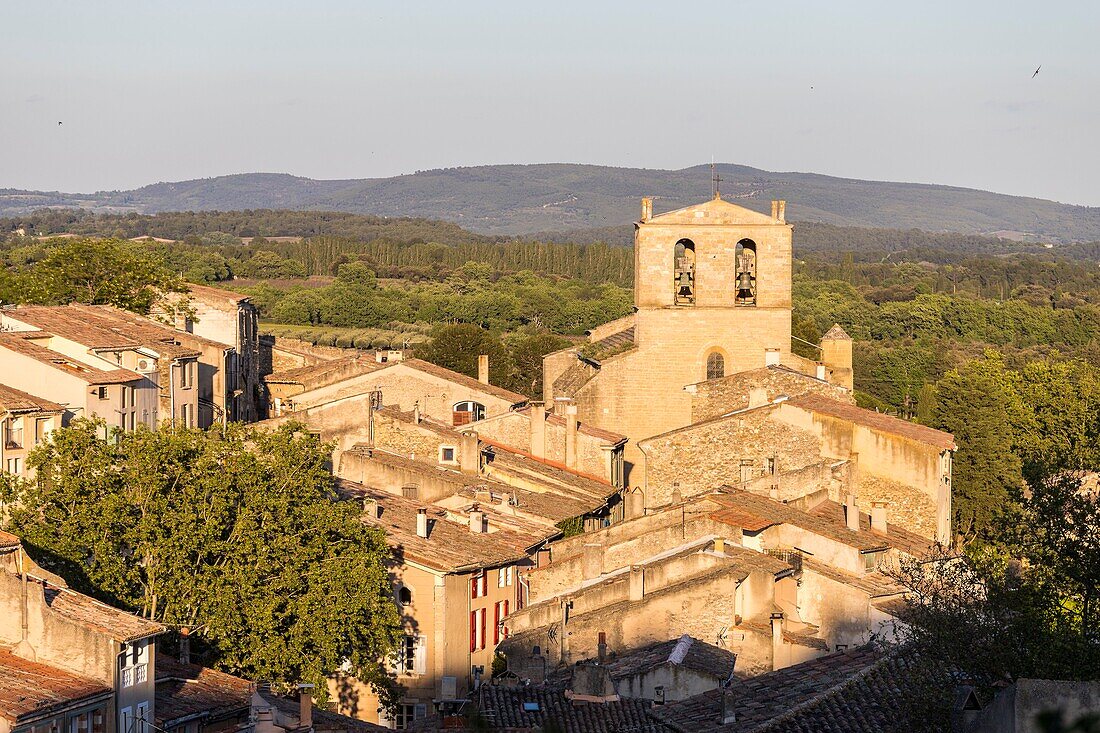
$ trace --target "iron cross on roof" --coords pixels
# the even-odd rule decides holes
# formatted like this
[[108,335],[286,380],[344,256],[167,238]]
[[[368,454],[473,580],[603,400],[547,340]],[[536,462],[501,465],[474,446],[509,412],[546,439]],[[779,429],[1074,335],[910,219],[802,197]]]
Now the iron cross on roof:
[[711,166],[713,189],[713,195],[714,199],[720,199],[720,184],[722,180],[721,176],[717,173],[714,162]]

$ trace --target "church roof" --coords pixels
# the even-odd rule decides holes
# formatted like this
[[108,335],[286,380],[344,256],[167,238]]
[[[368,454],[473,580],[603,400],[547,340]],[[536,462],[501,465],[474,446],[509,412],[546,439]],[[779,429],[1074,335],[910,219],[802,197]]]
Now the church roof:
[[635,341],[635,329],[633,325],[628,328],[588,344],[580,349],[579,354],[581,358],[599,365],[605,359],[633,348]]
[[708,201],[661,214],[654,215],[642,224],[679,225],[780,225],[787,226],[782,222],[778,222],[770,216],[729,202],[716,197]]

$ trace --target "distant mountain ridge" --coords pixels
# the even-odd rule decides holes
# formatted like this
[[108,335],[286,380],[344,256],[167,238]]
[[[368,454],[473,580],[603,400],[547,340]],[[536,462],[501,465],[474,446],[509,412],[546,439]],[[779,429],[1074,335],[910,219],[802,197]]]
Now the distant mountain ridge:
[[[148,185],[134,190],[78,194],[0,189],[0,216],[24,214],[43,207],[73,207],[105,213],[261,209],[325,210],[396,217],[421,217],[455,222],[474,232],[508,235],[614,226],[632,222],[638,215],[640,197],[655,196],[655,211],[671,210],[711,196],[710,166],[699,166],[678,170],[638,169],[575,164],[534,164],[438,169],[379,179],[319,180],[274,173],[253,173]],[[985,234],[1058,242],[1100,240],[1100,209],[950,186],[847,179],[811,173],[772,172],[733,164],[718,164],[724,198],[765,213],[771,199],[787,199],[788,220],[820,222],[845,226],[878,227]]]

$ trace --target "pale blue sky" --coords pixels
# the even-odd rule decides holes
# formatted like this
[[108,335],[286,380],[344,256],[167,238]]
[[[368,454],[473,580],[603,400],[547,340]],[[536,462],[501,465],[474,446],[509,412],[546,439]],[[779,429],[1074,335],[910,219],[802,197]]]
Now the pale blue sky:
[[573,162],[675,169],[716,159],[774,170],[803,170],[850,177],[944,183],[1100,206],[1100,2],[659,2],[277,2],[0,0],[0,187],[90,191],[249,171],[285,172],[318,178],[377,177],[430,168],[496,163]]

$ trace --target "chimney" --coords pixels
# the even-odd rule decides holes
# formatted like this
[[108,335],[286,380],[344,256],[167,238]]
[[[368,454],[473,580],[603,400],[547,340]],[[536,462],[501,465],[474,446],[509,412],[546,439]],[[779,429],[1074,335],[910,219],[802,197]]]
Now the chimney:
[[645,594],[644,571],[644,566],[638,565],[632,565],[630,568],[629,581],[629,601],[639,601],[643,599]]
[[256,708],[255,715],[255,721],[253,729],[255,733],[276,733],[277,729],[274,721],[272,709],[270,707]]
[[418,400],[413,407],[413,419],[415,424],[419,424],[421,421],[421,412],[419,402]]
[[299,697],[299,728],[308,728],[312,727],[312,690],[315,685],[302,683],[298,685]]
[[641,221],[644,222],[648,221],[652,216],[652,197],[643,197],[641,203]]
[[470,511],[469,518],[469,526],[470,532],[476,534],[485,533],[486,530],[485,513],[475,508]]
[[734,695],[731,687],[727,686],[722,689],[722,725],[728,725],[736,722],[735,705]]
[[568,404],[566,408],[565,421],[566,419],[566,448],[565,463],[567,468],[576,469],[577,465],[577,440],[578,434],[577,407],[575,404]]
[[473,431],[461,433],[461,443],[459,453],[459,457],[460,469],[462,473],[474,475],[480,473],[481,463],[480,447],[477,432]]
[[605,632],[601,631],[598,634],[598,642],[597,646],[598,658],[600,664],[606,664],[607,652],[606,636]]
[[783,647],[783,638],[784,616],[783,612],[773,612],[770,616],[772,635],[772,667],[773,671],[781,668],[780,661],[780,657]]
[[190,664],[190,629],[186,626],[180,627],[179,654],[179,663],[186,665]]
[[767,389],[763,387],[752,387],[749,391],[749,402],[748,406],[750,409],[762,406],[768,403]]
[[417,513],[416,528],[417,536],[426,539],[428,538],[428,523],[427,508],[420,508]]
[[725,548],[725,542],[724,538],[719,537],[714,540],[713,548],[714,552],[720,554],[724,554]]
[[628,519],[645,516],[644,494],[639,487],[636,487],[626,495],[626,516]]
[[530,415],[531,419],[530,432],[530,453],[537,458],[544,458],[546,451],[545,426],[546,410],[545,403],[532,403]]
[[846,527],[852,531],[859,531],[859,512],[856,503],[856,493],[850,492],[846,495],[845,508],[845,519]]
[[887,535],[887,502],[883,501],[873,501],[871,512],[871,530]]
[[584,580],[589,580],[597,578],[602,574],[603,556],[603,546],[600,544],[584,544],[582,551],[582,575]]
[[363,504],[364,512],[372,518],[377,519],[381,518],[382,510],[381,504],[375,500],[364,499]]
[[485,354],[478,355],[478,381],[487,385],[490,383],[489,376],[489,355]]
[[774,221],[779,221],[779,200],[771,200],[771,216]]
[[786,201],[781,199],[778,203],[778,221],[785,224],[785,209]]
[[[951,546],[951,499],[950,480],[949,475],[942,475],[939,483],[936,506],[937,525],[936,536],[937,543],[945,547]],[[948,453],[948,460],[950,460],[950,453]]]

